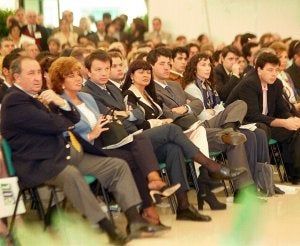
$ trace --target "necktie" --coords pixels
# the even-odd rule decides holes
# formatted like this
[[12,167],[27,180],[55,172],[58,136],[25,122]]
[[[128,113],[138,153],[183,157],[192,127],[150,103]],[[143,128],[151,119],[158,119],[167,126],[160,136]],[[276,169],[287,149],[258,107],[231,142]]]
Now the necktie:
[[81,146],[79,142],[73,133],[74,132],[68,131],[69,137],[70,137],[70,141],[72,145],[77,152],[81,152]]
[[174,100],[176,104],[180,105],[178,98],[177,98],[172,90],[169,86],[166,86],[165,89],[169,94],[173,100]]
[[30,27],[30,33],[33,37],[34,35],[34,28],[32,24]]

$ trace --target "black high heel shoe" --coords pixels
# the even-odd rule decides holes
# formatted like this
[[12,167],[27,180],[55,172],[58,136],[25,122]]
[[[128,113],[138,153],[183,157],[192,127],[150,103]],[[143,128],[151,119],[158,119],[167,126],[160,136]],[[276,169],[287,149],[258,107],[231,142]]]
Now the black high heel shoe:
[[153,203],[158,204],[156,203],[161,203],[162,197],[168,197],[175,193],[181,186],[180,182],[175,185],[171,186],[164,186],[162,189],[158,190],[152,190],[150,191],[150,195],[153,201]]
[[199,191],[197,194],[198,208],[199,210],[203,210],[204,202],[208,203],[209,207],[210,205],[211,210],[222,210],[226,209],[226,204],[224,203],[219,202],[216,197],[205,184],[199,184]]

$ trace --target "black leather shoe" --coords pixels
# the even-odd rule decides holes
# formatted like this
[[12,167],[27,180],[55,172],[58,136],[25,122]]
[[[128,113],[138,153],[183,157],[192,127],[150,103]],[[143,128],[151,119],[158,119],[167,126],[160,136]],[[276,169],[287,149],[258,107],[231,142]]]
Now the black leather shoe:
[[180,220],[195,221],[201,221],[206,222],[211,221],[211,217],[209,216],[200,214],[197,209],[190,205],[187,209],[181,210],[177,210],[176,220]]
[[278,187],[274,185],[274,190],[276,195],[277,194],[282,195],[286,193]]
[[242,133],[233,129],[234,128],[225,128],[216,134],[216,136],[220,137],[220,141],[223,143],[233,145],[239,145],[243,143],[247,140],[246,136]]
[[110,244],[120,246],[124,245],[128,242],[130,241],[129,237],[128,237],[122,233],[122,232],[117,229],[116,229],[114,233],[111,235],[109,235]]
[[242,174],[247,172],[247,169],[243,168],[230,169],[230,168],[224,166],[220,166],[222,167],[217,171],[215,172],[211,172],[210,175],[212,178],[217,179],[225,180],[234,179],[238,178]]
[[166,230],[161,226],[160,225],[156,225],[144,222],[135,222],[127,225],[126,229],[130,239],[135,238],[149,237],[153,236],[158,232]]

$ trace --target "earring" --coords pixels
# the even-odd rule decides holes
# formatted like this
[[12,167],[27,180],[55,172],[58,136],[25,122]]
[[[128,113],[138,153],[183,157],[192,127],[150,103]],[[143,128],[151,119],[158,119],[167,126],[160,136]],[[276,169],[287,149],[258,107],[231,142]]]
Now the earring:
[[62,89],[65,89],[65,87],[66,86],[62,85]]

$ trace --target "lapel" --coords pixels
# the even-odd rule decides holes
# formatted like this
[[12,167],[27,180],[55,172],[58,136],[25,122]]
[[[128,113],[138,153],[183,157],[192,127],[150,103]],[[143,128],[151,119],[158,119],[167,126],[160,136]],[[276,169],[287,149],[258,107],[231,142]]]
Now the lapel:
[[155,82],[155,88],[157,92],[168,98],[172,101],[177,105],[177,102],[173,99],[172,95],[168,94],[170,93],[166,91],[162,86]]
[[[134,93],[134,94],[139,100],[141,102],[144,104],[145,104],[145,106],[149,108],[149,111],[154,111],[151,104],[146,100],[144,98],[140,92],[135,86],[131,85],[129,89],[130,91]],[[148,94],[149,93],[145,92],[147,95],[149,99],[155,106],[159,111],[159,114],[157,118],[159,118],[163,113],[161,107],[156,103],[154,101]]]
[[[88,80],[85,86],[90,90],[90,94],[92,94],[96,101],[100,101],[101,102],[106,106],[112,108],[120,108],[120,104],[110,95],[106,92],[104,91],[98,86],[94,83]],[[108,88],[110,93],[114,93],[113,90],[113,89],[106,87]]]

